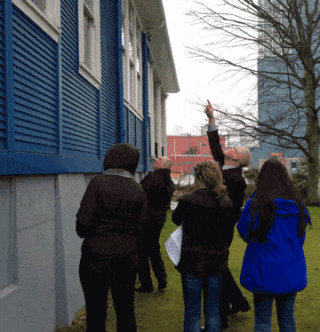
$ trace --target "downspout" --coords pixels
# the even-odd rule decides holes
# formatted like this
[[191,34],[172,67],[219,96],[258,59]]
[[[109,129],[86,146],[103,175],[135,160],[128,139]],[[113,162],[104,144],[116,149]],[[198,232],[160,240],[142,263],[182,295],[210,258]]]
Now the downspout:
[[144,172],[148,172],[148,158],[149,154],[148,135],[149,122],[148,105],[149,98],[148,97],[148,51],[146,35],[144,32],[142,35],[142,78],[143,108],[143,115],[144,119],[143,124],[144,151],[143,150],[144,162]]
[[125,121],[124,116],[124,104],[123,81],[123,58],[122,35],[122,1],[118,0],[118,28],[117,32],[118,52],[118,62],[119,84],[119,99],[118,97],[119,103],[119,139],[120,143],[125,143],[126,141]]

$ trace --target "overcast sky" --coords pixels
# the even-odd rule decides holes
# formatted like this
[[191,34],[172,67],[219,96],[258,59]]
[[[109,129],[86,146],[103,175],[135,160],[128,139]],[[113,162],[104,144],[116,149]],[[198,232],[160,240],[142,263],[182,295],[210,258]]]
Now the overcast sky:
[[[169,94],[167,101],[167,134],[170,135],[185,133],[199,134],[199,129],[200,125],[207,124],[207,119],[203,107],[195,106],[191,102],[200,101],[205,105],[207,98],[213,103],[217,103],[226,107],[239,106],[247,100],[248,96],[248,89],[246,89],[246,83],[242,81],[234,87],[235,79],[231,79],[223,81],[219,80],[212,80],[216,73],[223,69],[212,64],[200,62],[187,56],[185,46],[205,43],[207,40],[199,26],[192,24],[190,18],[186,14],[193,5],[193,0],[163,0],[168,30],[178,79],[180,87],[180,92],[176,94]],[[176,126],[181,126],[181,132],[176,132]],[[211,2],[215,4],[220,0],[216,0]],[[247,85],[252,84],[252,80]]]

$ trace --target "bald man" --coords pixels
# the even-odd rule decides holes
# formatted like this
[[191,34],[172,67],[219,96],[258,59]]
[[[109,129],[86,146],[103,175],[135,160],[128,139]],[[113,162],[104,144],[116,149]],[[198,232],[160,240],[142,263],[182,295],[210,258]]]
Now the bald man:
[[155,161],[153,165],[154,171],[147,174],[140,183],[142,186],[147,196],[147,203],[148,233],[148,239],[146,239],[146,246],[144,251],[140,253],[140,269],[138,274],[141,287],[135,290],[139,292],[152,292],[154,288],[153,287],[150,271],[149,259],[158,283],[158,290],[163,291],[167,285],[167,276],[161,255],[160,250],[159,238],[164,224],[166,220],[166,215],[167,211],[170,207],[171,200],[175,187],[170,175],[172,163],[168,157],[164,156]]

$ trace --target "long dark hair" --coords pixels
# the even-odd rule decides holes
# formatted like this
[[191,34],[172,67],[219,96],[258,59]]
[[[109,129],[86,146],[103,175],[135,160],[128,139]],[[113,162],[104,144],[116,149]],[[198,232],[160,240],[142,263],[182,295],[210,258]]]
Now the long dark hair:
[[[263,165],[257,179],[257,189],[252,200],[250,207],[250,214],[253,226],[254,222],[255,212],[256,210],[259,220],[259,224],[256,230],[251,233],[251,237],[256,239],[261,242],[265,242],[267,234],[270,231],[271,225],[276,213],[276,206],[275,202],[276,198],[280,198],[295,201],[299,211],[298,236],[302,237],[306,226],[307,216],[304,205],[299,197],[292,181],[291,180],[286,168],[281,162],[275,159],[268,159]],[[309,223],[311,226],[311,221]]]

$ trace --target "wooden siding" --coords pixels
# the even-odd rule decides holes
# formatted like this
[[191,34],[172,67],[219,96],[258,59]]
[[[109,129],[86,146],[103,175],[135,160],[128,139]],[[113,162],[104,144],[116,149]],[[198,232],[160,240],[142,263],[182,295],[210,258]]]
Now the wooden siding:
[[117,26],[117,9],[118,5],[116,1],[108,0],[100,1],[101,37],[101,57],[102,81],[103,83],[100,88],[101,90],[101,115],[102,121],[101,125],[102,133],[102,156],[104,156],[106,152],[110,147],[118,142],[119,120],[119,78],[118,57],[117,34],[116,36]]
[[134,145],[136,144],[135,137],[136,124],[135,121],[136,117],[135,116],[132,112],[129,111],[128,118],[128,143],[134,144]]
[[136,121],[136,145],[140,152],[141,152],[140,161],[137,171],[143,171],[144,167],[145,157],[143,152],[145,147],[144,146],[144,137],[143,139],[144,132],[143,125],[143,121],[137,118]]
[[99,91],[78,73],[79,69],[78,32],[78,0],[62,0],[61,3],[62,47],[62,143],[62,154],[67,155],[81,157],[99,159]]
[[6,145],[6,127],[5,122],[6,124],[5,113],[5,87],[4,83],[5,79],[5,67],[4,60],[5,62],[4,51],[5,53],[4,44],[4,10],[3,3],[1,0],[0,5],[0,149],[5,149]]
[[144,167],[143,168],[144,162],[145,160],[143,150],[144,152],[144,142],[143,125],[143,121],[142,121],[138,118],[126,107],[125,108],[125,120],[127,132],[127,143],[130,143],[134,145],[139,149],[140,153],[140,161],[137,170],[139,172],[143,171]]
[[[61,35],[58,43],[49,37],[41,28],[14,5],[10,5],[9,24],[2,20],[6,13],[0,0],[0,150],[0,174],[46,174],[75,172],[101,172],[105,152],[113,145],[120,141],[120,97],[119,78],[123,70],[119,66],[119,52],[117,35],[118,19],[118,3],[112,0],[101,1],[101,52],[102,82],[100,89],[96,89],[79,73],[78,32],[78,0],[61,0]],[[145,171],[145,128],[143,122],[124,106],[124,115],[125,141],[134,144],[140,149],[141,157],[137,172]],[[6,73],[6,65],[5,47],[7,43],[11,51],[9,76]],[[7,116],[11,119],[9,134],[7,137]],[[12,97],[6,101],[5,91],[12,91]],[[7,81],[10,89],[4,89]],[[5,36],[10,36],[6,42]]]
[[57,145],[58,141],[57,132],[57,44],[45,33],[18,9],[14,6],[13,11],[13,16],[14,84],[14,117],[15,123],[14,128],[14,132],[16,143],[16,150],[23,152],[57,153]]

